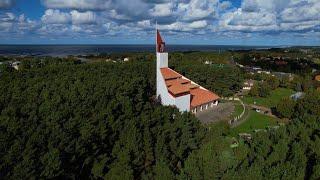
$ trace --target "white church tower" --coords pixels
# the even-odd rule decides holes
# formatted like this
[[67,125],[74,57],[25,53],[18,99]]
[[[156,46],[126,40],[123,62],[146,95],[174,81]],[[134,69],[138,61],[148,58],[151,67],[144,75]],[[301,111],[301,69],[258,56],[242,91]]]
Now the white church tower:
[[161,71],[161,68],[167,68],[168,66],[168,54],[169,53],[165,52],[165,43],[164,43],[158,30],[157,29],[156,42],[156,49],[157,67],[157,97],[160,97],[161,99],[161,90],[162,88],[166,89],[166,86],[162,87],[161,87],[163,79]]
[[191,94],[190,96],[189,90],[184,92],[182,92],[178,94],[174,94],[170,93],[172,91],[168,91],[167,79],[168,80],[175,80],[178,78],[180,79],[182,76],[169,68],[168,67],[168,54],[165,50],[165,43],[162,39],[160,34],[158,30],[157,31],[156,39],[157,67],[157,98],[161,99],[161,104],[169,106],[170,105],[175,106],[181,111],[190,111],[190,100]]
[[194,82],[168,67],[168,54],[165,50],[165,43],[162,38],[158,30],[157,29],[156,36],[156,48],[157,66],[156,72],[157,88],[156,92],[157,98],[161,101],[162,105],[169,106],[174,106],[182,112],[186,111],[190,111],[195,114],[199,112],[204,111],[218,105],[219,96]]

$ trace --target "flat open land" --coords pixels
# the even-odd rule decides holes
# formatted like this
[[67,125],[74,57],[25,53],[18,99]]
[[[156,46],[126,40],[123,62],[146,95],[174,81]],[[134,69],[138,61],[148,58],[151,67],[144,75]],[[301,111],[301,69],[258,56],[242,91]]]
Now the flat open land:
[[209,124],[209,123],[221,121],[228,120],[228,119],[234,110],[234,106],[232,102],[227,102],[225,103],[219,103],[219,105],[217,106],[202,112],[198,112],[196,115],[197,118],[204,124]]
[[233,119],[235,117],[240,116],[244,109],[242,105],[239,101],[234,101],[234,108],[235,106],[234,111],[232,114]]
[[236,135],[239,133],[250,133],[254,131],[256,129],[264,129],[268,126],[272,126],[277,125],[277,119],[263,114],[257,112],[250,109],[248,118],[243,123],[236,127],[232,129],[232,134]]
[[243,98],[243,102],[246,104],[254,104],[255,101],[256,103],[256,105],[263,106],[270,108],[274,107],[280,102],[282,98],[287,97],[288,97],[293,94],[294,94],[294,91],[290,89],[282,88],[278,88],[278,89],[271,91],[271,93],[268,97],[264,98],[258,97],[245,97]]

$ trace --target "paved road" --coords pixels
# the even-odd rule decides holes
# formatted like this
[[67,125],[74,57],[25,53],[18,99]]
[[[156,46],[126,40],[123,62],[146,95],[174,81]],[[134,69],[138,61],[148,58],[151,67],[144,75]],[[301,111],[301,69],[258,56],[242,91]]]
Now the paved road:
[[259,109],[262,111],[260,112],[268,116],[277,118],[273,113],[272,115],[272,110],[269,108],[262,106],[255,105],[251,104],[249,104],[250,107],[254,109]]
[[203,124],[208,124],[214,122],[222,121],[227,120],[234,111],[234,106],[232,102],[227,102],[225,103],[219,103],[219,105],[217,106],[202,112],[197,113],[196,116]]

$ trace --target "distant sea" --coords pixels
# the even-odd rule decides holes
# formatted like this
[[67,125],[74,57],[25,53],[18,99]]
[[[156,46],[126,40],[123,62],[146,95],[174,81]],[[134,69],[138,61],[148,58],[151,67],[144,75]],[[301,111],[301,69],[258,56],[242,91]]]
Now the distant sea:
[[[78,55],[82,55],[107,53],[114,53],[137,52],[155,52],[155,45],[0,45],[0,55],[9,55],[24,56],[28,55],[35,56],[59,56]],[[246,46],[212,45],[167,45],[166,48],[168,52],[175,52],[179,51],[183,52],[188,51],[215,51],[238,50],[261,49],[266,49],[273,48],[270,46]]]

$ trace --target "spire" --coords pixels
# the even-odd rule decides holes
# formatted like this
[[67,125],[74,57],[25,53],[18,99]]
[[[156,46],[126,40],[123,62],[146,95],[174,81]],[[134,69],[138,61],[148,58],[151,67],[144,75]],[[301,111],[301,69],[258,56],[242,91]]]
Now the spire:
[[157,35],[156,39],[157,43],[157,52],[160,52],[161,53],[165,51],[165,43],[162,38],[158,29],[157,30]]

